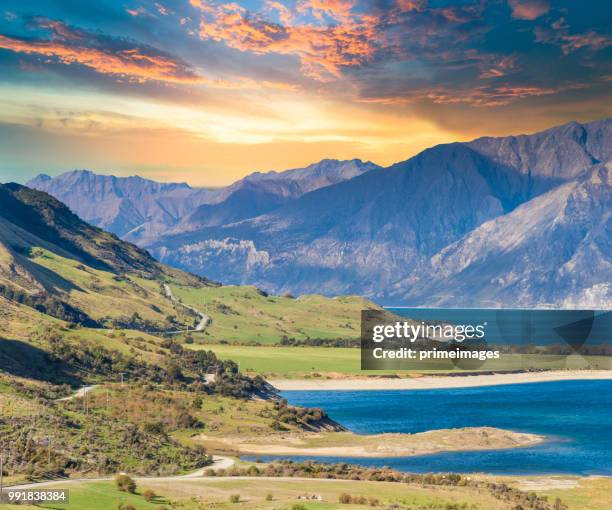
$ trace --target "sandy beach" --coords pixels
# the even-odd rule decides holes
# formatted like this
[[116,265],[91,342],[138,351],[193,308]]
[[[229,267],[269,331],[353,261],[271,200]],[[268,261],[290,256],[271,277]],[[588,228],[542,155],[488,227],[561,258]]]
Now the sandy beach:
[[570,370],[564,371],[529,372],[504,374],[437,376],[432,375],[410,376],[401,378],[377,377],[322,379],[309,379],[291,380],[287,379],[269,380],[270,384],[280,391],[322,391],[387,390],[403,390],[460,388],[555,381],[572,380],[593,380],[612,379],[612,370]]

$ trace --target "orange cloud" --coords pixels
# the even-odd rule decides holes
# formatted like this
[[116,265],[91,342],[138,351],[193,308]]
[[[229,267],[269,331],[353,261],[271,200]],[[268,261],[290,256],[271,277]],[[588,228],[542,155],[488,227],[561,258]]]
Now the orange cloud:
[[564,54],[568,55],[573,52],[582,49],[588,49],[594,51],[598,51],[612,45],[612,39],[607,35],[603,35],[591,30],[585,33],[573,34],[569,34],[569,27],[564,18],[562,18],[552,23],[551,28],[541,27],[535,28],[536,41],[544,43],[553,44],[559,46]]
[[266,3],[266,7],[270,10],[276,10],[278,13],[280,21],[285,24],[291,24],[294,18],[293,14],[286,6],[279,2],[275,1],[267,0]]
[[64,64],[77,63],[101,73],[113,75],[139,82],[154,80],[179,83],[192,83],[200,81],[200,77],[195,74],[186,63],[170,55],[158,51],[153,48],[130,44],[123,40],[116,40],[76,29],[58,21],[40,18],[35,21],[36,25],[51,32],[50,39],[26,39],[0,35],[0,48],[16,52],[53,58]]
[[[333,26],[320,26],[306,23],[300,24],[280,24],[268,21],[235,3],[229,3],[213,6],[200,0],[191,0],[191,4],[201,9],[202,17],[200,28],[200,38],[222,42],[232,48],[261,55],[271,53],[297,56],[300,60],[304,75],[323,81],[341,76],[341,68],[345,66],[357,66],[372,59],[376,52],[382,36],[376,29],[376,17],[363,15],[357,19],[343,22]],[[348,4],[340,2],[333,3],[336,14],[343,11]]]
[[140,81],[157,80],[181,83],[191,83],[196,82],[200,79],[193,74],[182,69],[180,65],[167,56],[144,54],[137,48],[125,49],[112,53],[99,49],[83,47],[75,47],[62,42],[48,41],[28,41],[0,35],[0,48],[22,53],[52,57],[65,64],[78,63],[102,73],[115,75]]
[[530,20],[534,20],[545,14],[549,11],[550,7],[548,0],[509,0],[509,4],[512,10],[512,17],[517,19]]
[[510,72],[516,69],[517,65],[517,58],[514,56],[507,56],[498,59],[494,59],[490,66],[482,71],[479,77],[482,78],[495,78],[507,75]]
[[232,80],[208,78],[195,73],[188,64],[179,59],[150,47],[129,44],[124,40],[116,40],[69,27],[61,22],[44,19],[37,22],[38,27],[52,30],[52,37],[48,39],[25,39],[0,35],[0,48],[15,52],[46,57],[67,65],[76,63],[94,70],[99,73],[115,76],[133,82],[159,81],[168,83],[187,84],[202,84],[213,88],[230,89],[255,89],[268,88],[280,90],[295,90],[295,86],[288,83],[269,81],[258,81],[251,78],[241,77]]

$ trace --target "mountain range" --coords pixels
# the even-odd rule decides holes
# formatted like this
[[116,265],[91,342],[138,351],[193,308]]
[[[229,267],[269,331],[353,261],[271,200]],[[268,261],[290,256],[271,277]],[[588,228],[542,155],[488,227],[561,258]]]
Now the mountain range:
[[85,170],[77,170],[64,173],[54,178],[42,173],[26,184],[30,187],[48,193],[65,203],[83,219],[93,225],[112,232],[126,240],[142,245],[155,241],[160,235],[172,232],[182,232],[206,226],[217,226],[256,216],[274,209],[288,201],[318,188],[346,180],[378,167],[372,163],[355,160],[348,161],[325,160],[307,167],[280,172],[254,173],[224,188],[216,189],[193,188],[185,183],[160,183],[137,176],[123,178],[98,174]]
[[253,174],[228,187],[217,190],[192,189],[185,184],[160,184],[138,178],[122,179],[73,171],[55,178],[40,176],[27,185],[49,192],[66,203],[82,217],[148,249],[159,261],[228,283],[251,283],[271,292],[342,294],[355,293],[396,305],[606,307],[612,304],[611,218],[612,119],[583,124],[573,122],[531,135],[480,138],[471,142],[439,145],[385,169],[357,160],[345,162],[326,160],[308,168],[278,173]]

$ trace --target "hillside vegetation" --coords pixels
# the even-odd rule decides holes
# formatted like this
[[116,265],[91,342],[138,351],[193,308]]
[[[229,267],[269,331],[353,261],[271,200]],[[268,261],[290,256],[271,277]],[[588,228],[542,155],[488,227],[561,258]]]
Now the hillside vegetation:
[[322,339],[329,340],[338,339],[342,345],[348,340],[357,340],[360,335],[360,311],[366,309],[380,309],[370,301],[354,296],[338,297],[332,299],[317,295],[306,295],[295,298],[291,296],[271,296],[252,286],[207,286],[195,287],[175,284],[171,286],[175,295],[184,303],[194,306],[211,317],[211,323],[202,337],[206,343],[223,341],[229,343],[252,344],[270,344],[290,340]]
[[[54,318],[92,328],[117,328],[152,333],[178,333],[194,330],[201,317],[191,308],[180,303],[201,307],[211,320],[204,335],[206,340],[266,343],[279,342],[283,338],[358,338],[359,310],[374,307],[372,303],[359,298],[344,298],[330,299],[319,296],[306,296],[299,298],[268,296],[252,287],[227,287],[166,266],[157,262],[145,251],[81,220],[59,201],[44,193],[14,184],[0,185],[0,296]],[[165,290],[165,284],[173,290],[178,299],[170,299]],[[32,317],[22,317],[24,324],[32,323]],[[6,329],[16,329],[15,325],[6,325]]]

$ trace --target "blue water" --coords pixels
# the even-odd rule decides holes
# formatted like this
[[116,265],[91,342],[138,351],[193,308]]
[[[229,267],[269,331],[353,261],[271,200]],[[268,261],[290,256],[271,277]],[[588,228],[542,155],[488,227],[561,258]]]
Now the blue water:
[[293,405],[323,408],[334,419],[358,434],[373,434],[391,432],[412,433],[444,428],[488,426],[546,435],[550,440],[535,447],[495,451],[446,453],[414,457],[365,459],[325,458],[308,457],[325,462],[347,462],[370,466],[387,466],[407,472],[483,472],[503,474],[543,474],[612,475],[612,380],[606,381],[568,381],[454,389],[384,391],[284,392],[283,396]]

